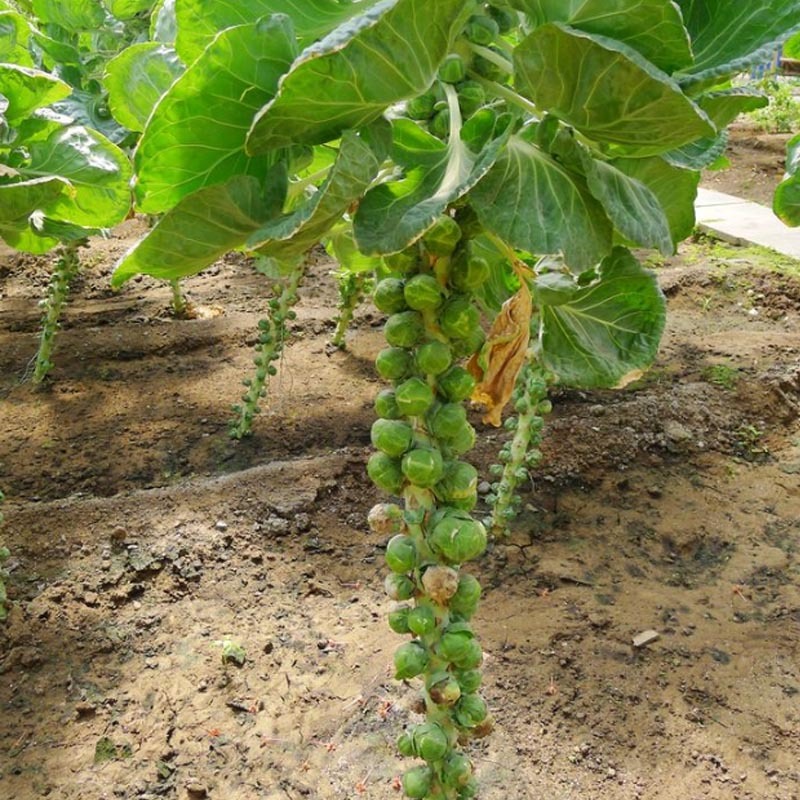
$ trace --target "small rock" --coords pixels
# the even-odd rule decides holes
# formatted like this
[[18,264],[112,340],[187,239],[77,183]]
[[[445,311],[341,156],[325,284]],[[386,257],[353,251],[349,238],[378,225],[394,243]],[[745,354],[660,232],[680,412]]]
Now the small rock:
[[482,495],[486,495],[490,493],[491,489],[491,484],[487,481],[483,481],[478,484],[477,490],[478,494]]
[[612,779],[616,777],[617,773],[616,769],[609,767],[607,770],[606,774],[608,778]]
[[228,527],[227,523],[222,520],[218,520],[215,524],[215,529],[219,531],[226,531]]
[[632,642],[634,649],[640,649],[656,641],[660,638],[660,634],[656,631],[651,629],[640,633],[633,638]]
[[283,536],[289,534],[290,530],[290,524],[288,520],[281,517],[271,517],[262,524],[262,530],[269,534],[276,536]]
[[96,607],[99,603],[99,598],[97,594],[93,592],[85,592],[83,596],[83,602],[87,605],[91,607]]
[[692,432],[682,424],[674,420],[668,420],[664,426],[664,432],[668,439],[676,443],[689,442],[693,437]]
[[200,783],[194,781],[187,784],[186,789],[188,797],[192,800],[200,800],[208,796],[208,791],[206,787]]

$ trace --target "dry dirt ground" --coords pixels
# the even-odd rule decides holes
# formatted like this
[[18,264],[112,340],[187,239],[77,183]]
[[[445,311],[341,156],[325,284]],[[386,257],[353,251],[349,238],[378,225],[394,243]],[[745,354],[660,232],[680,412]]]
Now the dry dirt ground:
[[[8,496],[2,538],[10,549],[11,616],[0,630],[0,798],[287,800],[386,800],[398,797],[393,740],[413,716],[414,687],[393,681],[388,666],[399,639],[385,625],[389,604],[382,592],[382,541],[367,530],[364,516],[379,496],[364,476],[376,382],[370,361],[380,346],[380,319],[362,307],[344,353],[328,349],[336,298],[327,263],[320,259],[306,280],[291,341],[252,439],[237,444],[227,439],[226,422],[249,366],[257,319],[264,308],[264,279],[235,258],[186,283],[199,317],[181,321],[170,317],[168,291],[150,280],[135,280],[117,295],[107,289],[111,264],[143,230],[132,221],[90,250],[65,320],[52,382],[38,393],[22,380],[35,347],[39,298],[48,280],[49,260],[2,256],[0,273],[0,485]],[[800,796],[800,271],[795,263],[701,241],[686,244],[677,257],[654,263],[669,301],[669,324],[658,361],[641,381],[621,392],[556,392],[545,444],[546,460],[508,543],[496,543],[475,569],[487,588],[477,624],[485,649],[486,695],[497,721],[496,732],[472,748],[487,800],[697,800],[797,800]],[[476,456],[484,476],[504,433],[483,428]],[[225,641],[245,648],[244,666],[223,662]],[[631,638],[650,628],[660,638],[636,651]],[[740,163],[740,186],[759,161]]]

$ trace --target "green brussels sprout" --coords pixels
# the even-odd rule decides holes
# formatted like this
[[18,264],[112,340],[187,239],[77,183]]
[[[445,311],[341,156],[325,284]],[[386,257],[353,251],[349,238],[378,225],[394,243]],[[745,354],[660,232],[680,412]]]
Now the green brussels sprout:
[[439,67],[438,74],[439,79],[445,83],[455,84],[465,79],[467,66],[463,58],[458,53],[450,53],[444,60]]
[[400,420],[377,419],[371,427],[371,441],[374,447],[390,456],[400,457],[411,447],[413,439],[413,430],[410,425]]
[[476,469],[469,463],[457,461],[450,461],[445,463],[445,473],[442,479],[433,489],[438,499],[450,505],[466,511],[472,510],[477,503],[477,494],[478,474]]
[[404,476],[401,467],[401,463],[396,459],[383,452],[378,452],[371,455],[367,463],[367,472],[371,480],[381,489],[392,494],[400,494],[404,483]]
[[461,295],[455,295],[446,301],[439,315],[439,323],[442,330],[447,336],[456,339],[467,339],[476,329],[479,329],[480,316],[478,311],[473,305],[468,297]]
[[454,715],[457,722],[460,726],[467,728],[471,728],[476,726],[486,718],[488,711],[485,701],[477,693],[463,695],[456,706]]
[[447,215],[441,215],[423,237],[422,241],[426,249],[431,255],[439,257],[448,256],[452,253],[461,238],[461,230],[455,220]]
[[394,662],[396,670],[395,678],[399,680],[409,679],[420,675],[426,668],[429,658],[427,649],[419,641],[412,641],[404,644],[397,648],[394,655]]
[[447,344],[437,341],[432,341],[421,345],[417,348],[415,356],[416,364],[420,371],[425,374],[434,375],[439,375],[447,370],[452,365],[452,353],[450,348]]
[[416,591],[416,587],[413,581],[407,576],[394,573],[390,573],[384,580],[384,588],[390,599],[398,601],[403,601],[411,599],[414,595]]
[[403,416],[398,407],[394,390],[386,388],[380,391],[376,397],[374,403],[374,409],[378,417],[385,419],[396,420]]
[[459,790],[458,795],[458,800],[471,800],[479,795],[479,785],[476,779],[471,778],[464,787]]
[[466,573],[462,573],[459,578],[459,584],[455,594],[450,598],[449,605],[451,611],[464,617],[468,618],[474,614],[481,596],[481,586],[478,580],[473,576]]
[[425,605],[414,608],[410,611],[408,617],[408,625],[411,632],[418,636],[424,636],[430,634],[436,627],[436,618],[433,610],[430,606]]
[[424,488],[432,487],[441,479],[444,469],[442,455],[438,450],[431,448],[415,448],[406,453],[403,457],[401,464],[402,473],[409,481],[417,486]]
[[464,81],[457,87],[459,104],[463,115],[470,116],[485,104],[486,100],[486,93],[482,86],[476,81]]
[[386,563],[392,571],[399,574],[404,574],[409,572],[416,566],[417,560],[417,556],[416,547],[412,538],[404,534],[397,534],[388,542],[385,554]]
[[421,315],[415,311],[404,311],[391,315],[386,322],[384,329],[384,334],[389,345],[397,347],[410,348],[417,344],[424,332],[424,325]]
[[428,274],[417,274],[408,281],[404,288],[404,295],[405,303],[412,309],[420,311],[437,309],[442,303],[443,299],[442,290],[436,278]]
[[486,340],[486,335],[480,326],[476,326],[468,336],[454,343],[453,349],[455,357],[460,358],[470,356],[480,351]]
[[487,544],[487,537],[486,530],[483,524],[471,518],[461,518],[453,516],[444,519],[436,524],[428,539],[431,546],[450,562],[460,564],[478,557],[484,552]]
[[419,756],[429,763],[440,761],[447,753],[450,747],[448,736],[441,726],[435,723],[423,723],[412,730],[412,738],[415,750]]
[[402,778],[402,784],[405,795],[410,798],[426,798],[430,791],[433,782],[434,772],[428,765],[413,767],[406,771]]
[[462,693],[467,694],[476,692],[480,687],[482,683],[482,674],[480,670],[476,669],[469,669],[456,672],[455,676],[459,683]]
[[388,381],[396,381],[400,380],[408,374],[412,368],[413,364],[411,354],[407,351],[399,347],[389,347],[381,350],[376,358],[376,369],[380,377]]
[[405,731],[399,735],[396,741],[396,746],[400,755],[404,757],[411,757],[416,755],[413,740],[411,734],[407,731]]
[[449,707],[455,704],[459,699],[461,695],[461,688],[457,680],[445,672],[445,677],[432,685],[428,690],[431,700],[438,705]]
[[491,16],[481,15],[473,15],[468,21],[464,31],[465,36],[472,42],[479,45],[486,46],[490,45],[499,34],[499,27],[497,22]]
[[388,614],[388,624],[392,631],[401,635],[411,633],[408,623],[409,615],[412,609],[408,605],[394,610]]
[[416,248],[409,248],[409,249],[389,255],[383,256],[383,261],[388,270],[395,273],[404,274],[415,272],[417,267],[418,257]]
[[448,137],[450,130],[450,114],[448,108],[443,108],[435,113],[429,123],[429,129],[432,134],[438,138],[445,139]]
[[408,306],[407,305],[404,294],[404,281],[397,278],[388,277],[380,281],[376,286],[373,295],[373,300],[374,304],[380,311],[390,314],[406,310]]
[[476,386],[476,382],[473,376],[465,369],[459,366],[453,366],[437,379],[437,385],[438,391],[448,400],[455,403],[461,402],[469,398],[472,394]]
[[403,532],[406,527],[403,510],[400,506],[390,503],[379,503],[372,507],[368,515],[368,523],[371,530],[375,533],[387,535]]
[[461,788],[467,785],[472,777],[474,770],[472,763],[464,754],[455,752],[449,755],[442,768],[442,776],[444,780],[448,785]]
[[470,670],[477,669],[483,661],[483,652],[481,647],[477,640],[473,639],[469,643],[463,656],[457,659],[452,662],[456,668],[464,670]]
[[540,414],[545,415],[551,413],[553,408],[552,403],[549,399],[545,399],[538,404],[537,411]]
[[467,420],[466,410],[461,403],[447,403],[439,406],[430,416],[429,420],[430,432],[437,438],[447,440],[457,435]]
[[405,381],[396,388],[396,401],[401,414],[408,416],[419,416],[425,413],[434,402],[434,391],[428,383],[420,378],[414,377]]
[[462,250],[449,266],[448,279],[452,286],[461,291],[473,291],[479,287],[488,280],[490,273],[489,263],[483,257],[470,255],[467,251]]
[[486,107],[476,110],[463,125],[461,132],[461,137],[466,146],[475,153],[479,153],[492,138],[500,134],[498,129],[500,117],[493,108]]
[[446,660],[454,663],[458,661],[469,654],[470,648],[470,642],[474,640],[474,634],[467,624],[456,623],[449,626],[444,632],[438,644],[438,655]]
[[406,115],[411,119],[420,121],[429,119],[434,114],[434,106],[437,101],[436,95],[432,92],[427,92],[419,96],[408,101],[406,105]]
[[498,6],[490,5],[488,8],[488,12],[498,26],[500,33],[506,33],[519,24],[519,19],[517,14],[510,10]]
[[[476,55],[471,64],[471,68],[482,77],[492,81],[505,82],[508,76],[504,68],[480,55]],[[504,58],[508,58],[500,48],[495,45],[489,45],[489,49],[493,51]]]

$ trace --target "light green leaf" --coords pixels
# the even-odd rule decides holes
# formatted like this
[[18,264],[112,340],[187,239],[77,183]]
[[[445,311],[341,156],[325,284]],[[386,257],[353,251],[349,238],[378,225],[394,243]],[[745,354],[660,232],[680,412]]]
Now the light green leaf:
[[44,254],[59,245],[59,239],[41,236],[33,230],[30,224],[24,228],[16,225],[0,222],[0,238],[4,239],[8,245],[19,251],[37,255]]
[[32,11],[41,23],[53,23],[72,33],[80,33],[86,31],[94,31],[102,27],[107,16],[107,12],[98,0],[31,0]]
[[160,98],[185,69],[173,49],[157,42],[145,42],[132,45],[107,63],[104,83],[109,95],[108,101],[110,110],[118,122],[133,131],[143,131],[150,114]]
[[676,243],[683,241],[693,233],[695,225],[695,215],[694,206],[700,175],[698,171],[672,166],[660,157],[652,157],[644,159],[622,159],[612,162],[615,167],[623,173],[647,186],[657,198],[667,218],[672,241]]
[[130,19],[142,12],[151,9],[155,4],[155,0],[104,0],[104,4],[112,15],[116,18],[122,20]]
[[491,168],[508,136],[504,135],[491,140],[479,154],[473,154],[461,139],[455,139],[446,145],[411,121],[400,118],[393,123],[394,137],[393,160],[405,169],[402,179],[381,183],[366,193],[354,218],[354,231],[359,247],[368,255],[390,254],[403,250],[423,236],[452,202],[466,195]]
[[749,112],[768,106],[769,100],[767,96],[760,92],[743,87],[738,87],[719,91],[711,92],[697,98],[696,102],[720,130],[726,127],[737,118],[740,114]]
[[786,175],[784,179],[777,187],[773,203],[773,211],[786,225],[794,227],[800,226],[800,133],[791,139],[787,144]]
[[249,157],[244,150],[245,138],[254,114],[274,95],[280,76],[287,70],[295,55],[295,44],[288,18],[275,16],[259,22],[227,29],[219,34],[210,47],[177,79],[152,112],[135,154],[137,173],[136,195],[139,208],[149,213],[157,213],[169,209],[182,198],[205,186],[224,182],[235,175],[264,175],[275,157]]
[[688,34],[684,27],[680,11],[672,0],[511,0],[513,6],[527,13],[537,25],[553,22],[560,22],[584,31],[609,37],[629,45],[658,67],[668,73],[691,64],[693,59]]
[[515,74],[518,89],[534,101],[542,112],[548,111],[596,141],[626,146],[639,156],[654,155],[716,133],[715,129],[704,113],[683,94],[678,84],[629,47],[606,38],[571,29],[556,23],[540,26],[515,49]]
[[177,22],[175,4],[175,0],[159,0],[154,9],[151,15],[150,26],[150,39],[169,46],[174,46],[177,34]]
[[98,132],[76,125],[53,132],[46,140],[29,144],[29,160],[19,171],[26,176],[56,176],[66,179],[71,184],[71,191],[60,196],[43,210],[52,219],[88,227],[110,227],[122,221],[130,209],[130,191],[129,186],[132,170],[127,156]]
[[295,33],[302,46],[310,44],[328,33],[340,24],[375,4],[376,0],[363,0],[356,4],[342,3],[337,0],[238,0],[216,0],[212,3],[202,0],[181,0],[176,9],[178,26],[176,48],[181,59],[187,64],[191,64],[203,51],[220,30],[230,27],[254,22],[260,18],[273,14],[285,14],[291,18]]
[[28,48],[28,43],[30,36],[30,27],[24,16],[11,10],[0,11],[0,63],[11,63],[19,65],[32,67],[34,63]]
[[48,176],[4,184],[0,184],[0,224],[16,225],[23,228],[28,226],[28,218],[34,211],[39,210],[53,202],[69,185],[62,179],[54,176]]
[[337,139],[344,129],[358,128],[378,118],[389,105],[425,91],[436,76],[438,66],[448,52],[473,3],[460,0],[383,0],[347,25],[337,29],[324,39],[303,52],[282,82],[277,96],[261,110],[254,120],[247,142],[248,152],[257,153],[295,143],[318,144]]
[[6,121],[11,125],[21,122],[35,110],[48,105],[69,95],[71,91],[69,85],[57,78],[37,69],[11,64],[0,64],[0,94],[7,98],[9,105],[5,113]]
[[[83,59],[81,54],[77,47],[66,41],[61,41],[45,34],[39,30],[34,28],[32,32],[32,37],[34,42],[51,61],[60,65],[71,65],[81,67]],[[63,33],[66,37],[70,34]]]
[[244,244],[249,236],[280,210],[285,192],[285,172],[279,168],[270,194],[266,199],[262,195],[259,181],[252,176],[236,176],[226,183],[206,187],[184,198],[172,209],[165,214],[147,236],[125,255],[115,269],[111,282],[113,286],[119,286],[133,276],[141,273],[165,280],[173,280],[198,273],[228,251]]
[[337,261],[340,267],[352,273],[359,273],[376,271],[382,269],[382,263],[380,258],[363,255],[356,245],[351,224],[342,221],[332,229],[325,245],[329,255]]
[[482,224],[512,246],[539,255],[563,253],[568,266],[578,271],[594,266],[611,250],[612,226],[602,207],[590,194],[583,178],[569,171],[547,154],[515,135],[510,140],[492,168],[470,193],[470,201]]
[[601,263],[599,281],[578,291],[568,302],[553,306],[543,305],[540,310],[540,335],[542,359],[561,384],[581,388],[607,388],[623,385],[639,376],[654,361],[665,322],[665,302],[653,273],[644,269],[627,249],[615,246],[613,252]]
[[796,59],[800,59],[800,34],[795,34],[786,41],[783,47],[783,55],[787,58]]
[[368,141],[353,131],[346,131],[342,138],[338,155],[329,175],[313,196],[291,213],[270,221],[248,238],[247,247],[265,256],[281,261],[292,260],[305,253],[313,246],[318,243],[354,202],[359,199],[379,171],[383,158],[377,157]]
[[735,74],[755,64],[770,60],[778,46],[800,28],[800,0],[754,0],[734,2],[727,0],[677,0],[682,10],[686,26],[692,38],[695,62],[689,69],[683,71],[683,80],[688,83],[700,82],[714,77]]

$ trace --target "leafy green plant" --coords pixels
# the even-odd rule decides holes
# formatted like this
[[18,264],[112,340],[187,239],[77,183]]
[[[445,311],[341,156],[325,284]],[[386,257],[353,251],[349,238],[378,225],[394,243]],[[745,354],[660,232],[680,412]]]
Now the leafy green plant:
[[769,103],[766,107],[753,111],[750,116],[763,131],[771,133],[788,133],[796,131],[800,126],[800,103],[795,97],[793,90],[793,82],[772,78],[766,78],[758,83],[759,88],[769,99]]
[[709,382],[727,390],[731,390],[735,388],[740,376],[740,370],[736,367],[726,364],[716,364],[705,368],[702,373],[703,378]]
[[[481,587],[461,566],[482,554],[489,534],[472,516],[478,474],[466,458],[476,438],[464,405],[469,398],[484,404],[488,423],[501,424],[503,409],[514,394],[526,416],[547,410],[536,370],[562,385],[610,388],[637,379],[654,358],[664,323],[664,303],[653,274],[642,267],[628,246],[655,248],[667,255],[693,230],[698,170],[717,161],[725,146],[725,126],[739,114],[766,104],[759,93],[730,87],[730,79],[798,28],[798,0],[770,0],[756,7],[713,0],[623,0],[617,4],[544,0],[436,0],[249,0],[235,5],[184,0],[175,4],[174,54],[186,68],[170,83],[147,118],[134,156],[136,208],[163,217],[114,270],[115,286],[141,272],[171,281],[200,271],[230,249],[244,248],[294,270],[317,242],[367,262],[379,275],[373,302],[387,317],[376,370],[388,385],[378,393],[368,472],[378,487],[401,500],[377,505],[369,515],[372,529],[388,537],[386,591],[399,605],[390,613],[391,628],[410,638],[395,653],[396,676],[421,683],[426,719],[400,736],[398,749],[420,760],[402,776],[406,796],[442,800],[473,797],[478,790],[464,743],[489,731],[491,715],[480,694],[482,650],[470,625]],[[532,341],[537,365],[524,372]],[[134,84],[133,99],[146,90]]]
[[232,640],[225,639],[225,640],[214,641],[214,645],[221,649],[221,660],[223,665],[232,664],[239,667],[243,666],[246,660],[246,651],[240,644]]

